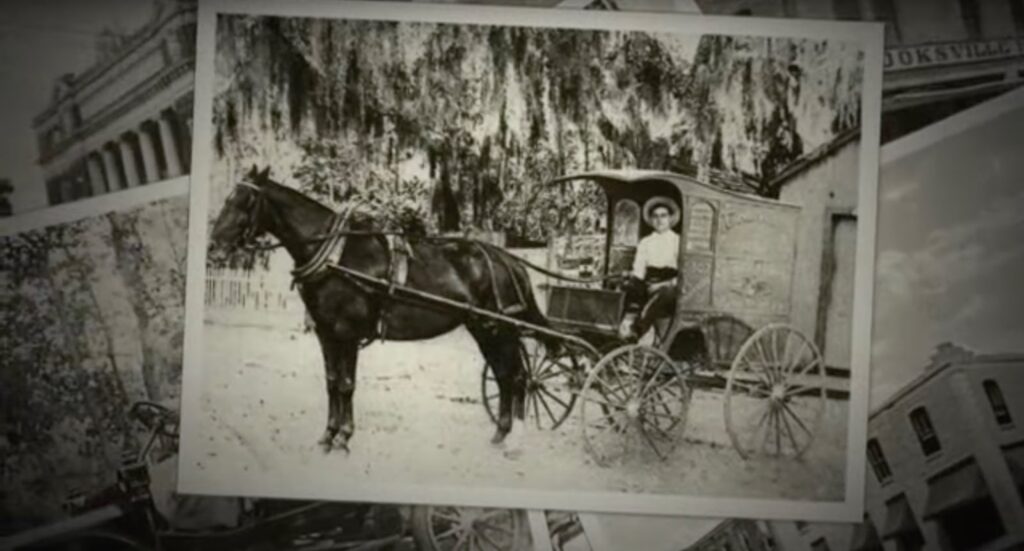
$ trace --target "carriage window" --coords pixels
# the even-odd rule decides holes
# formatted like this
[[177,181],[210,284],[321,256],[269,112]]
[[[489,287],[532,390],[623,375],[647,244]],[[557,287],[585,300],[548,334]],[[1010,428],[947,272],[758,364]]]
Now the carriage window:
[[614,219],[613,244],[618,245],[635,246],[638,242],[640,226],[640,205],[636,202],[628,199],[624,199],[617,202],[615,206]]
[[926,456],[930,456],[941,450],[941,445],[927,412],[923,407],[920,407],[910,412],[910,420],[917,435],[923,452]]
[[1012,425],[1012,418],[1000,388],[997,382],[990,379],[983,382],[984,389],[997,422],[1001,426],[1007,426]]
[[712,239],[714,223],[714,217],[715,211],[711,204],[701,201],[692,203],[688,217],[688,225],[686,237],[686,251],[709,252],[712,250]]

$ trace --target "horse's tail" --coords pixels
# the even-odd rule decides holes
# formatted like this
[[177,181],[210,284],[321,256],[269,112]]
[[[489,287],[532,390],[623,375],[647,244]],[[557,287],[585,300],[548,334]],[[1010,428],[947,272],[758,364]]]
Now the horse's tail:
[[[514,317],[533,325],[546,329],[551,329],[552,327],[548,319],[542,312],[536,298],[526,261],[502,248],[492,245],[491,250],[495,251],[507,269],[515,287],[521,295],[524,309]],[[532,336],[544,344],[546,349],[551,353],[558,351],[562,344],[561,340],[545,333],[537,332]]]

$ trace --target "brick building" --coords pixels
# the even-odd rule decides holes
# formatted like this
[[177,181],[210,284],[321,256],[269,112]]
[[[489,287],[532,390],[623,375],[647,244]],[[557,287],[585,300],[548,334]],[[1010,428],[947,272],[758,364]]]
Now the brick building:
[[57,79],[49,105],[33,121],[39,155],[38,161],[43,171],[49,204],[53,205],[177,176],[188,172],[192,113],[194,49],[196,22],[195,4],[186,0],[160,0],[155,3],[152,18],[141,28],[126,36],[104,33],[98,38],[96,63],[81,73],[64,75]]

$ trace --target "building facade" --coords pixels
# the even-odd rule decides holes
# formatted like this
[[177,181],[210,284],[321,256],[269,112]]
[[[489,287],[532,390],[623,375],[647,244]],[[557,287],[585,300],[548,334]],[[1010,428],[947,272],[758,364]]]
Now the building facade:
[[878,21],[886,23],[886,48],[884,60],[882,140],[887,142],[1000,94],[1024,83],[1024,0],[697,0],[702,12],[722,15],[735,14],[756,16]]
[[869,421],[867,452],[869,468],[867,477],[865,522],[855,527],[844,525],[778,523],[773,529],[785,551],[821,550],[890,551],[931,550],[948,551],[971,550],[1004,550],[1024,548],[1024,500],[1024,402],[1005,398],[1024,394],[1024,355],[977,355],[950,344],[941,345],[924,373],[874,410]]
[[190,155],[196,15],[195,2],[162,0],[155,3],[153,16],[148,23],[128,36],[118,36],[108,33],[99,37],[96,63],[81,73],[64,75],[57,80],[50,103],[33,121],[39,155],[38,161],[43,171],[49,204],[53,205],[187,174]]
[[766,522],[747,519],[728,519],[719,524],[696,542],[687,547],[684,551],[773,551],[777,547],[770,529]]

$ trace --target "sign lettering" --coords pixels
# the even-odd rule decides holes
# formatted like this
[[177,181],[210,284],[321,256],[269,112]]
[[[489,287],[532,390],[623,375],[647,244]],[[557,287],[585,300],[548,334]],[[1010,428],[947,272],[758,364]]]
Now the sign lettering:
[[710,252],[712,248],[712,231],[714,219],[714,209],[710,204],[703,202],[696,202],[690,209],[689,217],[690,219],[687,234],[686,250],[691,251]]
[[993,60],[1018,57],[1024,57],[1024,38],[1008,38],[969,42],[938,43],[887,49],[884,54],[884,70],[888,72],[956,64],[977,61]]

